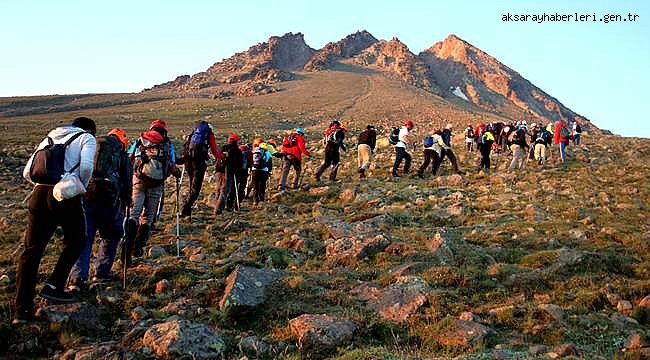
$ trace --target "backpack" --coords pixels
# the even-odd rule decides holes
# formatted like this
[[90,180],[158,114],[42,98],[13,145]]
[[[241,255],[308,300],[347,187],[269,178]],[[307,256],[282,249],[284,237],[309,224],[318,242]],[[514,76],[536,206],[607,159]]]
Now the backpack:
[[154,187],[162,184],[168,175],[169,167],[169,153],[170,149],[168,141],[163,141],[159,143],[155,143],[141,136],[138,141],[134,155],[135,159],[134,164],[134,172],[138,178],[144,181],[148,187]]
[[291,135],[287,135],[283,138],[282,145],[282,146],[288,148],[292,147],[297,146],[297,140],[295,135],[293,134],[289,134]]
[[120,166],[122,158],[122,146],[118,139],[111,135],[97,138],[97,144],[95,153],[93,174],[89,182],[87,190],[85,195],[87,199],[112,205],[116,204],[120,193]]
[[423,144],[425,148],[427,148],[433,146],[434,142],[434,140],[432,136],[430,135],[428,135],[424,137]]
[[198,158],[207,159],[209,151],[209,136],[211,132],[209,125],[206,121],[201,120],[196,123],[192,133],[189,138],[188,145],[187,144],[188,155],[194,158]]
[[538,142],[538,144],[540,139],[542,140],[544,144],[551,144],[552,141],[552,137],[550,133],[544,129],[541,129],[537,136],[538,136],[536,142]]
[[514,143],[517,132],[518,131],[512,130],[507,136],[507,142],[510,144]]
[[565,126],[560,126],[560,137],[563,139],[568,139],[571,137],[571,133],[567,127]]
[[391,145],[397,145],[397,144],[399,141],[399,137],[400,129],[393,127],[389,135],[388,140]]
[[470,128],[467,128],[466,131],[466,138],[473,138],[474,136],[474,130]]
[[78,163],[72,168],[68,170],[65,169],[65,155],[67,147],[76,139],[87,132],[81,131],[71,136],[64,144],[55,144],[50,136],[47,137],[48,143],[46,146],[34,153],[29,173],[30,177],[33,182],[38,184],[53,185],[59,182],[65,173],[71,173],[79,167],[80,163]]
[[338,145],[337,136],[342,130],[339,128],[335,128],[335,129],[331,131],[327,137],[327,142],[332,143],[337,143]]
[[580,125],[576,123],[576,125],[575,132],[577,133],[581,133],[581,127]]
[[257,147],[253,152],[253,167],[256,169],[261,169],[265,167],[265,151],[262,147]]

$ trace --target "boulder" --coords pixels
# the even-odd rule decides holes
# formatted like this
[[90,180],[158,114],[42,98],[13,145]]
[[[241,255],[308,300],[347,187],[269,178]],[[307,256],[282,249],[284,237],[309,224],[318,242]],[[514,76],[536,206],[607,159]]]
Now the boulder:
[[69,349],[57,359],[62,360],[107,360],[111,359],[128,360],[136,358],[136,354],[129,350],[117,345],[115,342],[107,342],[83,347],[76,349]]
[[143,336],[142,343],[152,349],[158,358],[171,360],[185,357],[195,359],[220,359],[225,349],[225,344],[220,335],[207,325],[198,323],[194,323],[176,318],[171,318],[167,321],[153,326],[148,329]]
[[298,341],[298,346],[305,349],[313,349],[317,350],[324,349],[333,349],[351,340],[358,328],[355,323],[349,320],[336,318],[325,314],[304,314],[289,321],[289,326],[292,332]]
[[486,338],[491,335],[492,331],[491,329],[474,321],[470,321],[462,320],[450,317],[442,321],[449,321],[449,324],[445,324],[441,331],[436,338],[437,342],[445,346],[464,347],[462,348],[475,349],[483,345],[484,345]]
[[448,233],[444,232],[438,232],[433,238],[428,240],[426,244],[428,249],[437,257],[441,265],[452,265],[455,263],[454,256],[450,246],[451,242],[451,239]]
[[223,296],[219,304],[221,310],[227,312],[248,310],[262,304],[266,299],[266,287],[276,281],[282,276],[282,272],[274,269],[260,269],[248,266],[238,265],[226,280],[226,288]]
[[382,318],[392,321],[398,322],[402,322],[406,320],[413,314],[417,312],[421,307],[427,303],[427,297],[430,291],[428,284],[421,278],[412,276],[400,277],[395,284],[393,284],[383,291],[373,302],[373,306]]
[[100,317],[98,309],[94,305],[84,302],[78,302],[80,303],[53,305],[51,305],[39,308],[36,313],[37,317],[42,318],[51,323],[71,325],[76,328],[83,331],[96,332],[100,324]]

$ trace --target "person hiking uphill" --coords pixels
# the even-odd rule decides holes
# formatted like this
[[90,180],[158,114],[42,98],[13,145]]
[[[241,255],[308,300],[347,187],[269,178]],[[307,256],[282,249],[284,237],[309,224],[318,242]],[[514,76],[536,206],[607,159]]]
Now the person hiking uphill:
[[252,145],[253,149],[252,154],[253,154],[252,167],[251,173],[253,190],[252,195],[252,202],[254,206],[265,200],[266,187],[272,163],[272,157],[271,153],[263,147],[264,141],[260,138],[255,138]]
[[324,144],[326,145],[325,150],[325,157],[324,161],[315,174],[315,179],[319,182],[323,173],[328,167],[332,167],[329,177],[329,181],[336,181],[337,172],[340,164],[340,155],[339,148],[346,152],[346,148],[344,143],[345,133],[345,128],[341,126],[340,121],[333,121],[325,132],[325,136],[323,139]]
[[468,124],[468,125],[464,132],[467,152],[472,152],[474,148],[475,138],[474,130],[471,124]]
[[285,136],[282,141],[281,146],[281,152],[284,153],[280,183],[278,187],[278,191],[285,191],[287,182],[291,168],[295,169],[295,175],[292,186],[293,190],[298,188],[302,169],[302,154],[310,158],[310,152],[305,148],[304,129],[299,127],[295,129],[292,133]]
[[445,157],[448,157],[452,165],[453,171],[457,174],[462,175],[463,173],[458,166],[457,159],[452,149],[451,144],[452,132],[453,126],[450,122],[442,131],[441,136],[446,146],[442,154],[440,161],[441,163]]
[[552,135],[547,131],[545,127],[541,126],[535,131],[532,139],[532,143],[534,148],[534,158],[538,163],[540,165],[545,165],[546,161],[546,153],[547,147],[551,145],[552,141]]
[[81,194],[59,201],[55,195],[55,185],[66,178],[75,177],[83,187],[87,187],[93,172],[93,163],[96,147],[96,126],[93,120],[85,117],[79,117],[74,120],[71,125],[58,127],[48,133],[47,137],[41,142],[29,159],[23,171],[23,178],[35,185],[30,195],[29,204],[28,224],[23,238],[24,248],[18,260],[16,279],[16,292],[14,304],[14,324],[20,324],[32,319],[34,314],[34,299],[40,261],[47,245],[57,227],[61,226],[63,233],[63,248],[53,271],[40,292],[40,296],[46,299],[61,302],[75,302],[77,297],[64,291],[68,275],[85,244],[85,219]]
[[179,179],[182,172],[177,168],[175,163],[176,159],[173,145],[167,135],[166,123],[161,120],[155,120],[151,125],[150,130],[145,131],[132,145],[127,153],[133,162],[133,183],[132,196],[133,206],[126,227],[126,234],[122,251],[126,251],[122,257],[125,261],[125,266],[130,268],[133,256],[138,258],[143,256],[146,244],[151,234],[152,225],[161,201],[164,189],[164,182],[171,175]]
[[252,164],[253,160],[252,151],[252,145],[248,144],[243,144],[239,146],[239,147],[242,152],[242,166],[240,170],[237,175],[238,194],[240,202],[247,197],[247,193],[246,189],[249,182],[249,176],[252,170]]
[[132,167],[126,151],[128,144],[128,138],[122,129],[114,128],[105,136],[97,138],[97,142],[93,174],[90,180],[84,198],[84,209],[86,221],[86,232],[85,245],[78,259],[70,271],[68,291],[79,293],[85,285],[89,278],[90,261],[95,234],[99,230],[100,240],[95,261],[93,283],[98,284],[107,282],[112,279],[111,271],[119,243],[124,234],[123,224],[126,208],[131,207]]
[[396,154],[394,163],[391,174],[394,177],[399,177],[398,170],[403,159],[405,162],[403,173],[407,174],[410,170],[412,159],[411,155],[406,151],[408,146],[414,146],[414,142],[409,139],[409,132],[414,128],[414,124],[411,120],[407,120],[404,125],[398,131],[395,135],[397,129],[395,127],[392,131],[389,138],[389,142],[394,145]]
[[215,215],[220,215],[226,207],[231,211],[235,205],[234,200],[231,203],[228,198],[231,192],[236,191],[235,183],[237,171],[241,169],[243,156],[238,144],[239,138],[235,132],[229,135],[227,144],[222,147],[221,151],[225,156],[224,161],[218,161],[215,167],[216,177],[217,199],[215,209]]
[[372,160],[373,153],[376,145],[376,133],[374,125],[367,125],[366,130],[360,133],[358,137],[358,169],[359,177],[362,178],[366,177],[366,172],[369,168],[371,164]]
[[424,162],[421,166],[418,171],[418,177],[422,179],[426,170],[430,163],[432,163],[432,176],[435,176],[441,162],[442,154],[445,149],[446,145],[441,135],[443,131],[437,130],[431,135],[426,135],[423,142],[424,150]]
[[510,133],[508,140],[511,150],[513,154],[513,158],[511,163],[509,167],[509,171],[519,170],[524,169],[527,155],[528,144],[526,140],[526,131],[524,125],[519,125],[518,128]]
[[[171,149],[171,156],[174,160],[172,161],[176,164],[177,159],[175,149],[171,141],[168,136],[167,126],[165,121],[159,120],[154,120],[150,125],[149,130],[153,130],[159,133],[163,138],[163,142],[168,143]],[[165,193],[165,186],[163,181],[163,186],[160,199],[158,205],[158,207],[150,226],[150,231],[153,231],[157,222],[159,218],[162,214],[164,209]],[[176,167],[174,166],[172,170],[175,172],[177,171]],[[180,171],[177,172],[180,174]]]
[[554,145],[559,145],[559,149],[560,159],[562,163],[566,162],[567,158],[566,149],[569,143],[571,136],[571,132],[564,120],[556,121],[555,126],[553,133],[554,138],[553,141]]
[[199,120],[194,125],[192,133],[187,137],[182,154],[177,163],[184,164],[189,180],[189,190],[185,197],[184,203],[182,207],[181,216],[187,220],[191,219],[192,206],[199,196],[202,187],[210,152],[217,159],[223,159],[224,155],[218,150],[216,143],[215,136],[209,123],[203,120]]
[[576,146],[580,145],[581,141],[581,136],[582,130],[580,125],[576,122],[574,122],[572,127],[573,129],[573,142],[575,146]]
[[481,160],[479,170],[485,169],[485,171],[489,171],[491,166],[490,154],[494,143],[495,143],[495,139],[493,134],[493,130],[491,125],[487,125],[481,136],[479,140],[478,148],[481,154]]

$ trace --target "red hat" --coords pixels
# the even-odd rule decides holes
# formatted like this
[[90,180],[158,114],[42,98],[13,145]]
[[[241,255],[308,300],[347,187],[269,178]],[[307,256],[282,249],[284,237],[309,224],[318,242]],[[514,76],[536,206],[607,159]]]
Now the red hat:
[[167,130],[167,127],[165,121],[161,120],[154,120],[150,125],[150,129],[152,129],[156,127],[163,128],[161,129]]
[[233,133],[229,135],[228,140],[229,143],[236,142],[240,141],[239,140],[239,136],[238,138],[237,134]]
[[141,135],[143,139],[147,140],[152,143],[154,144],[158,144],[162,143],[164,139],[163,138],[161,134],[156,131],[152,130],[148,130]]
[[414,123],[410,120],[408,120],[405,122],[405,126],[408,128],[412,128],[414,127]]

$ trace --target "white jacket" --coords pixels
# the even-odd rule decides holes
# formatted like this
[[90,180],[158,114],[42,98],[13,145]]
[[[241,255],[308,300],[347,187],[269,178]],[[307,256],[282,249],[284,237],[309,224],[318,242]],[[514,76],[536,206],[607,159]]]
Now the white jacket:
[[[78,176],[84,186],[87,186],[93,172],[95,149],[96,151],[96,140],[94,136],[89,133],[78,136],[67,148],[65,155],[65,169],[68,170],[79,164],[79,166],[72,173]],[[77,133],[84,130],[74,126],[64,126],[53,129],[48,135],[52,139],[55,144],[63,144],[69,139]],[[28,161],[23,172],[23,177],[28,181],[33,184],[29,174],[35,152],[45,147],[49,143],[46,137],[38,146]]]
[[441,136],[437,134],[434,134],[430,136],[434,137],[433,138],[433,142],[432,146],[423,148],[429,150],[433,150],[439,155],[437,156],[441,156],[443,148],[448,150],[449,148],[444,142]]

